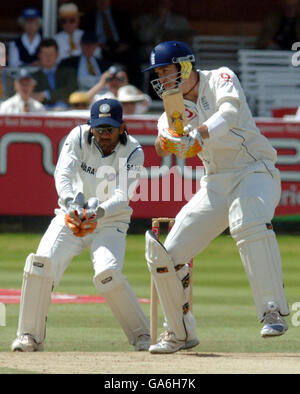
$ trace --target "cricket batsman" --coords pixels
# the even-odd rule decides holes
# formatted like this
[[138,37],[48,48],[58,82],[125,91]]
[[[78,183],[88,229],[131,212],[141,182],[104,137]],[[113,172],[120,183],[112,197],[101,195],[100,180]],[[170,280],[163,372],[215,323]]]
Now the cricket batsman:
[[158,134],[155,144],[157,154],[162,157],[173,153],[182,158],[198,155],[205,167],[205,174],[201,180],[201,188],[176,216],[175,224],[162,245],[151,230],[146,233],[146,255],[148,266],[154,280],[165,317],[165,330],[158,343],[150,346],[149,353],[171,353],[196,346],[199,342],[196,331],[196,324],[188,304],[189,284],[188,261],[203,251],[211,241],[229,227],[231,235],[235,241],[252,290],[259,322],[264,323],[261,332],[262,338],[283,335],[288,328],[284,316],[290,314],[283,286],[282,266],[280,253],[271,222],[281,194],[280,172],[275,168],[277,157],[276,152],[268,141],[257,128],[248,106],[240,83],[236,75],[227,67],[206,71],[196,69],[194,54],[185,43],[177,41],[169,41],[158,44],[150,53],[150,65],[145,71],[154,70],[158,77],[150,82],[160,98],[166,90],[179,88],[183,95],[188,124],[185,128],[186,135],[180,136],[170,129],[165,111],[160,117],[158,123]]
[[104,99],[98,101],[92,106],[90,120],[87,124],[77,126],[68,135],[61,152],[54,175],[60,208],[56,210],[56,215],[40,242],[36,253],[31,253],[27,258],[24,271],[17,338],[12,345],[12,351],[42,351],[45,337],[46,319],[48,308],[51,301],[51,292],[58,284],[64,272],[73,258],[89,247],[95,275],[93,279],[95,287],[104,298],[119,322],[131,345],[138,351],[148,350],[150,344],[149,323],[140,306],[136,295],[122,272],[126,241],[126,236],[132,211],[129,202],[138,183],[137,176],[144,162],[144,153],[138,141],[128,134],[123,118],[122,107],[118,100]]

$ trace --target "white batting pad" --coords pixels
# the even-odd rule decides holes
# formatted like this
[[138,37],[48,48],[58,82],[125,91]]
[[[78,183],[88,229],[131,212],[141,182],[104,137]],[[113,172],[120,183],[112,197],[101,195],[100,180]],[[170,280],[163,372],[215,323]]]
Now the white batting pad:
[[236,234],[232,234],[237,243],[238,248],[253,294],[259,321],[262,321],[267,308],[268,302],[277,302],[280,307],[280,311],[281,315],[289,315],[289,310],[284,291],[283,282],[280,251],[276,239],[275,235],[272,229],[268,229],[266,224],[262,224],[247,229]]
[[106,300],[112,311],[118,320],[121,326],[128,338],[130,344],[135,345],[136,342],[139,336],[144,335],[149,335],[149,321],[143,312],[136,296],[133,290],[129,284],[126,277],[118,270],[114,269],[108,269],[94,276],[94,282],[95,286],[99,292]]
[[229,211],[229,217],[230,231],[237,244],[239,251],[253,294],[259,320],[262,321],[267,308],[268,302],[277,302],[280,307],[280,312],[283,316],[289,314],[289,311],[284,291],[282,274],[281,259],[279,248],[270,222],[273,216],[274,208],[270,198],[268,204],[262,198],[256,197],[243,197],[235,200],[232,204]]
[[152,275],[164,314],[167,325],[172,332],[174,332],[178,340],[186,340],[187,336],[186,327],[184,321],[184,314],[187,302],[187,294],[186,294],[181,281],[177,275],[172,261],[164,247],[156,238],[155,234],[151,231],[146,231],[146,258],[149,270]]
[[27,334],[31,334],[36,340],[39,343],[43,342],[45,336],[46,318],[49,306],[51,302],[51,293],[53,284],[53,280],[51,268],[51,262],[49,258],[36,255],[32,253],[26,259],[24,271],[21,297],[19,322],[17,335]]

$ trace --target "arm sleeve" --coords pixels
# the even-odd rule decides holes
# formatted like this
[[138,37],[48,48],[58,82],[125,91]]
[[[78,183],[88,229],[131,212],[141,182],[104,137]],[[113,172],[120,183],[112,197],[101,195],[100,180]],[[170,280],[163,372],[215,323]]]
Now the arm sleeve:
[[123,169],[117,176],[115,189],[109,199],[100,204],[100,207],[105,210],[104,217],[114,215],[121,211],[128,206],[130,200],[133,196],[139,181],[139,175],[142,170],[144,162],[144,153],[141,147],[139,147],[133,152],[132,152],[127,161],[126,165]]
[[21,65],[21,63],[18,50],[16,45],[14,41],[13,41],[9,43],[8,60],[8,65],[11,67],[17,67]]
[[241,99],[243,92],[239,80],[233,71],[226,67],[222,67],[216,71],[214,77],[214,90],[216,102],[217,112],[210,117],[204,124],[208,127],[208,131],[211,139],[222,137],[237,124]]
[[165,112],[163,112],[163,113],[158,120],[157,127],[158,131],[158,135],[164,135],[163,130],[167,130],[168,128],[168,120],[167,116]]
[[59,196],[62,201],[66,201],[66,199],[73,199],[75,195],[75,191],[73,189],[73,184],[76,178],[78,168],[81,162],[82,154],[82,143],[81,139],[82,137],[81,130],[80,126],[73,129],[68,136],[64,144],[61,152],[59,158],[55,171],[54,175],[57,192]]
[[234,100],[227,99],[227,101],[222,102],[217,112],[213,115],[206,121],[204,123],[208,127],[208,131],[211,139],[213,139],[224,135],[237,124],[239,107],[239,104]]

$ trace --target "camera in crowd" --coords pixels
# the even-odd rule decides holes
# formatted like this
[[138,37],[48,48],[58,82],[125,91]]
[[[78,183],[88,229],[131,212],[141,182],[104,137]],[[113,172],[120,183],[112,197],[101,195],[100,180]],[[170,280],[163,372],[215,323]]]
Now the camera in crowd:
[[110,67],[108,71],[112,74],[112,77],[108,77],[106,80],[106,82],[110,82],[115,79],[121,82],[124,82],[125,80],[126,79],[122,76],[118,76],[118,73],[122,71],[126,72],[125,68],[121,66],[117,65],[114,65]]

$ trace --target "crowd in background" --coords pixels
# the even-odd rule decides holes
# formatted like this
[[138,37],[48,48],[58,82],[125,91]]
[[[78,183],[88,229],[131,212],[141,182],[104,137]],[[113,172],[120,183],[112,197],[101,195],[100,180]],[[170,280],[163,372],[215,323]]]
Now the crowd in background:
[[[50,110],[88,109],[98,99],[105,97],[116,98],[122,102],[126,114],[139,114],[147,112],[153,99],[151,89],[147,89],[142,70],[148,61],[151,48],[161,41],[177,39],[191,44],[194,32],[188,19],[181,15],[176,14],[172,8],[172,0],[161,0],[153,13],[141,13],[133,23],[129,15],[114,8],[111,0],[95,0],[96,9],[91,13],[83,14],[75,3],[61,1],[58,10],[58,33],[52,38],[42,37],[41,18],[41,10],[30,7],[23,10],[18,20],[23,29],[21,35],[7,44],[7,67],[1,69],[0,97],[1,97],[0,113],[36,112]],[[300,41],[300,17],[298,0],[282,0],[282,7],[271,12],[267,17],[257,41],[257,48],[290,49],[293,42]]]

